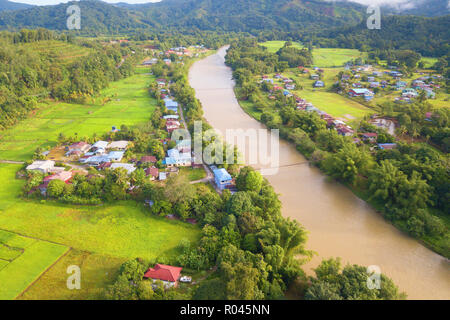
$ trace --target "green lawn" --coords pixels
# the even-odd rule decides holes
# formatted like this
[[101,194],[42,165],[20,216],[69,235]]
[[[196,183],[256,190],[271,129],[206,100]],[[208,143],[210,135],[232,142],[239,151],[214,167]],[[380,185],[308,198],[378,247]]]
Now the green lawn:
[[22,200],[18,198],[23,184],[22,180],[15,179],[15,173],[19,169],[19,165],[0,164],[0,177],[9,183],[0,185],[0,228],[41,239],[59,243],[85,251],[118,257],[129,258],[139,257],[151,259],[161,256],[172,258],[179,254],[177,246],[181,239],[185,238],[195,243],[199,237],[200,231],[198,227],[179,221],[174,221],[159,217],[152,216],[143,204],[132,201],[123,201],[97,206],[79,206],[67,205],[51,201]]
[[[3,247],[7,247],[5,245],[11,239],[17,244],[27,244],[28,240],[32,243],[23,248],[19,255],[13,256],[10,262],[0,264],[0,300],[8,300],[13,299],[18,295],[31,283],[36,279],[63,254],[69,249],[65,246],[44,241],[25,238],[13,233],[0,230],[0,244],[3,243]],[[20,238],[24,239],[22,242]]]
[[181,175],[185,175],[189,181],[195,181],[200,180],[206,177],[206,173],[204,169],[202,168],[190,168],[186,167],[184,168],[180,168],[180,170],[179,174]]
[[[148,95],[147,87],[154,78],[144,73],[148,72],[148,68],[139,68],[136,75],[110,84],[109,88],[103,90],[100,96],[96,99],[96,103],[86,105],[65,103],[49,101],[40,104],[36,114],[22,121],[15,126],[0,133],[0,159],[9,160],[30,160],[36,148],[55,146],[59,133],[63,133],[67,136],[72,136],[76,134],[80,137],[91,136],[95,133],[99,135],[110,131],[112,126],[119,127],[123,124],[129,126],[148,121],[157,102]],[[101,101],[108,98],[112,99],[103,105]]]

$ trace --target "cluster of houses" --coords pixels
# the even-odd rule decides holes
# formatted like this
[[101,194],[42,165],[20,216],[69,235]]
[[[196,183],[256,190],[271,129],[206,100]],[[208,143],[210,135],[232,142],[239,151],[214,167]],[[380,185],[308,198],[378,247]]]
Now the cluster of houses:
[[107,163],[109,167],[114,162],[119,162],[123,160],[124,155],[129,143],[128,141],[121,141],[114,141],[110,142],[104,141],[99,141],[95,142],[92,146],[87,144],[84,142],[79,142],[67,147],[68,152],[66,154],[71,154],[74,146],[84,145],[85,150],[87,147],[88,151],[81,155],[79,157],[79,163],[85,164],[96,167],[101,166],[103,169]]
[[439,76],[424,76],[419,78],[412,81],[411,86],[407,89],[407,83],[403,81],[399,81],[397,84],[397,90],[402,90],[402,95],[394,100],[397,102],[402,102],[411,103],[413,99],[419,96],[419,92],[424,91],[427,99],[434,99],[436,95],[434,91],[435,89],[439,89],[441,86],[430,79],[439,79]]
[[39,172],[46,175],[43,180],[42,184],[35,188],[29,192],[33,192],[36,188],[40,191],[42,195],[45,195],[47,191],[48,185],[52,180],[59,180],[65,183],[70,183],[71,178],[72,180],[73,172],[71,171],[66,171],[64,167],[59,167],[55,166],[55,161],[51,160],[36,160],[31,164],[26,167],[26,170]]
[[[423,76],[412,81],[410,87],[408,87],[408,83],[402,80],[403,75],[401,72],[394,70],[383,71],[383,72],[376,70],[370,65],[366,65],[351,69],[352,75],[345,73],[341,76],[341,84],[348,86],[352,79],[357,81],[351,84],[351,88],[347,91],[350,97],[362,97],[367,101],[374,99],[375,93],[370,89],[383,88],[381,89],[389,88],[395,91],[401,91],[401,96],[395,98],[395,102],[402,103],[410,103],[414,98],[418,97],[420,91],[425,91],[427,99],[434,99],[436,95],[433,89],[439,89],[441,86],[433,81],[438,80],[443,77],[438,75],[428,76]],[[358,81],[357,79],[363,78],[359,72],[368,72],[371,74],[367,78],[367,84],[364,84],[362,80]],[[393,84],[384,77],[389,77],[396,82]],[[350,70],[350,66],[346,66],[346,70]],[[388,67],[391,69],[395,69],[397,67]]]

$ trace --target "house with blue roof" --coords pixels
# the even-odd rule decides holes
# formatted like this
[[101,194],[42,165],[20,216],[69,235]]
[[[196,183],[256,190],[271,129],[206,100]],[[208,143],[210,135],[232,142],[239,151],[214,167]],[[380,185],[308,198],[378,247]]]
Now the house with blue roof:
[[314,87],[324,87],[325,86],[323,81],[319,81],[321,80],[317,81],[314,83]]
[[169,167],[176,166],[190,166],[192,162],[192,158],[190,153],[186,152],[187,153],[180,153],[178,149],[171,149],[167,151],[168,158],[167,156],[163,161],[163,164]]
[[103,155],[101,156],[94,156],[84,159],[80,159],[80,162],[83,163],[93,166],[97,166],[101,164],[106,162],[110,162],[108,156]]
[[223,168],[219,168],[221,169],[217,169],[213,170],[213,171],[215,182],[217,186],[220,190],[224,190],[227,186],[231,185],[232,181],[232,178],[230,174]]
[[350,97],[364,97],[365,100],[368,101],[372,100],[374,96],[374,93],[371,91],[367,89],[363,88],[359,89],[355,88],[356,89],[350,89],[348,94],[349,94]]

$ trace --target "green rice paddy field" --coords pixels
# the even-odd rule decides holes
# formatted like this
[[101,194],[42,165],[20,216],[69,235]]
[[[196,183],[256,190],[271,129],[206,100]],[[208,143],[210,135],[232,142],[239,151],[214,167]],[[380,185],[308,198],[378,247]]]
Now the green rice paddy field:
[[[59,133],[71,136],[77,135],[78,137],[91,136],[95,133],[100,135],[111,130],[112,126],[119,127],[123,124],[129,126],[144,122],[148,120],[155,107],[156,101],[149,97],[147,89],[149,83],[154,79],[147,74],[148,68],[139,68],[139,73],[128,78],[110,84],[109,88],[105,89],[93,104],[73,104],[49,101],[40,104],[36,113],[15,126],[0,133],[0,160],[29,161],[37,147],[48,147],[55,146]],[[107,98],[111,100],[103,105],[102,101]]]
[[68,247],[61,245],[44,241],[21,236],[17,234],[1,230],[0,231],[0,300],[13,299],[21,293],[31,283],[35,280],[62,255],[68,250]]
[[[27,200],[20,197],[24,181],[16,178],[16,173],[22,165],[0,163],[0,220],[0,230],[25,236],[16,238],[24,242],[12,248],[4,244],[0,246],[0,299],[13,299],[19,295],[19,299],[81,299],[98,298],[105,286],[113,280],[119,266],[126,260],[137,257],[148,259],[166,258],[172,259],[179,254],[177,246],[182,238],[196,243],[200,235],[199,227],[178,221],[152,216],[143,204],[132,201],[124,201],[109,203],[98,206],[77,206],[48,201]],[[55,145],[59,134],[85,136],[99,135],[108,132],[112,126],[132,125],[148,121],[157,102],[148,95],[147,87],[153,79],[146,68],[139,68],[139,73],[129,78],[113,83],[90,105],[60,103],[52,102],[42,103],[36,113],[12,128],[0,133],[0,159],[22,161],[31,159],[35,148]],[[82,290],[68,290],[64,284],[67,278],[66,267],[72,264],[82,264]],[[43,275],[42,273],[69,249],[73,248]],[[110,98],[103,106],[100,101]]]

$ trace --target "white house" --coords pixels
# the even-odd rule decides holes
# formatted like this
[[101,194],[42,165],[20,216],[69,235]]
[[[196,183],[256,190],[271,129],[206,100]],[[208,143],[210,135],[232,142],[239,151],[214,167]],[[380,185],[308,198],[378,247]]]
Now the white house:
[[39,171],[45,174],[49,172],[54,169],[55,162],[50,160],[37,160],[39,161],[35,161],[31,164],[26,167],[26,170],[37,171]]

